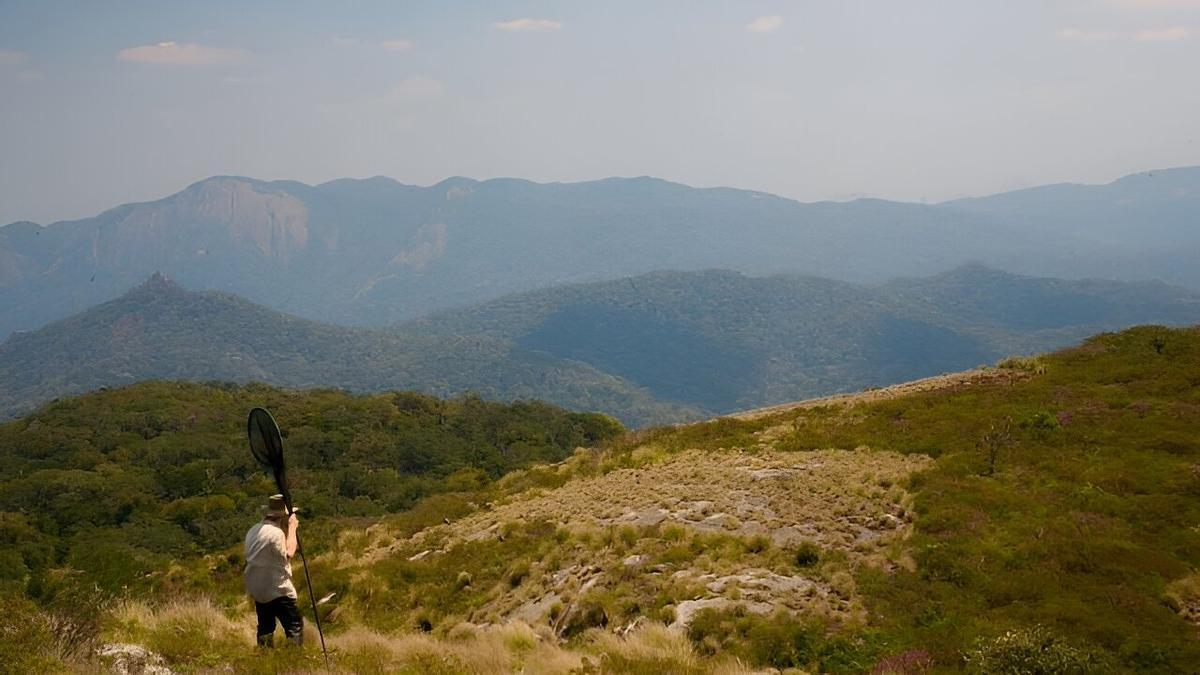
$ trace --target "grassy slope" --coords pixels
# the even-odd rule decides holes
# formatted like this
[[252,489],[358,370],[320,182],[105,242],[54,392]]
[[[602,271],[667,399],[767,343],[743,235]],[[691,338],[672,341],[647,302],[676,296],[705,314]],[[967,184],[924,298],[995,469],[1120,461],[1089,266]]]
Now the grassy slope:
[[[912,481],[917,516],[910,546],[917,566],[912,570],[858,566],[857,585],[871,616],[868,626],[847,628],[824,646],[810,634],[809,664],[853,671],[890,656],[926,652],[944,668],[961,668],[963,655],[1009,630],[1042,625],[1066,642],[1104,658],[1111,669],[1179,673],[1200,662],[1196,627],[1181,618],[1178,609],[1189,601],[1182,589],[1200,562],[1200,470],[1196,428],[1200,421],[1200,331],[1146,327],[1097,337],[1076,348],[1045,357],[1034,376],[1014,383],[987,383],[862,404],[795,410],[755,421],[725,420],[639,435],[607,454],[610,471],[633,462],[641,447],[670,452],[691,448],[751,448],[762,429],[786,427],[775,448],[803,453],[815,448],[860,448],[932,455],[937,463]],[[1001,447],[995,473],[989,476],[978,444],[983,436],[1009,419],[1011,442]],[[503,566],[528,554],[488,543],[497,580],[503,580]],[[752,626],[741,633],[747,656],[753,659],[756,637]],[[460,558],[440,573],[453,574],[465,562]],[[720,630],[740,630],[727,621]]]
[[[1200,422],[1200,331],[1141,328],[1088,340],[1083,346],[1045,358],[1046,373],[1009,387],[931,393],[857,408],[852,415],[808,412],[796,417],[796,432],[788,442],[795,449],[866,444],[876,449],[929,453],[938,463],[914,482],[918,514],[914,540],[918,571],[890,576],[869,573],[861,580],[877,618],[873,630],[893,648],[926,648],[948,660],[979,636],[992,636],[1009,627],[1042,623],[1070,637],[1103,648],[1129,669],[1179,671],[1200,662],[1196,626],[1185,623],[1165,600],[1170,582],[1193,573],[1200,561],[1200,481],[1197,427]],[[1013,419],[1013,445],[1002,449],[995,476],[982,477],[983,461],[975,444],[993,423]]]

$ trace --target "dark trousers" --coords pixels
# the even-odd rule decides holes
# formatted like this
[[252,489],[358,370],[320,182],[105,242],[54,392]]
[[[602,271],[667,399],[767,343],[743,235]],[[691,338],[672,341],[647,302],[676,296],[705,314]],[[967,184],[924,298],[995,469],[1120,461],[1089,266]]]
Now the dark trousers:
[[303,644],[303,619],[294,598],[283,596],[266,603],[254,602],[257,616],[257,641],[260,646],[273,646],[273,637],[276,627],[276,620],[283,627],[286,638],[295,645]]

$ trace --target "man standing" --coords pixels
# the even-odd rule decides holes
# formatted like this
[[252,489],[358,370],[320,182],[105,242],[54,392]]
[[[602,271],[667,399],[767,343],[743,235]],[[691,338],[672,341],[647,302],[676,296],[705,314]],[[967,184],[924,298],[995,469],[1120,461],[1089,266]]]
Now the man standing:
[[289,516],[283,495],[271,495],[263,520],[249,529],[245,539],[245,586],[255,603],[257,618],[257,641],[260,646],[271,647],[277,619],[284,630],[286,638],[295,645],[301,645],[303,638],[303,620],[296,603],[297,594],[292,582],[290,559],[296,554],[298,521],[294,513]]

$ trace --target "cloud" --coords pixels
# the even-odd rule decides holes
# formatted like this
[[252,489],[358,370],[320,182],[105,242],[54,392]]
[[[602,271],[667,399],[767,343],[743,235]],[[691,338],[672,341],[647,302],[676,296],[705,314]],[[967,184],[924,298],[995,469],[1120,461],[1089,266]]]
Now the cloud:
[[169,41],[150,45],[132,47],[120,50],[117,54],[118,60],[130,62],[165,65],[185,65],[189,66],[212,65],[235,63],[244,60],[247,54],[244,50],[212,47],[192,43],[182,44]]
[[1097,42],[1123,40],[1131,40],[1141,42],[1164,42],[1188,39],[1194,34],[1189,27],[1176,26],[1157,29],[1147,29],[1130,32],[1122,32],[1087,30],[1072,28],[1059,29],[1055,35],[1062,40],[1082,42]]
[[1200,0],[1111,0],[1114,4],[1134,9],[1200,9]]
[[561,22],[547,19],[520,18],[493,23],[492,27],[499,30],[510,31],[523,31],[527,32],[557,30],[562,28],[563,24]]
[[775,15],[772,16],[762,16],[745,25],[745,30],[749,32],[764,33],[774,32],[783,24],[783,17]]
[[425,76],[411,76],[397,83],[391,90],[389,94],[390,99],[398,102],[428,100],[438,98],[445,92],[445,85],[441,81]]
[[1085,30],[1074,28],[1064,28],[1056,31],[1056,35],[1060,40],[1087,42],[1107,41],[1121,38],[1121,34],[1108,31]]
[[413,46],[412,41],[405,39],[394,39],[380,42],[379,45],[384,50],[396,52],[402,52],[409,51]]
[[27,53],[21,51],[0,49],[0,66],[15,66],[25,63],[29,58]]
[[1140,41],[1175,41],[1191,38],[1192,32],[1190,28],[1179,26],[1165,28],[1141,30],[1133,34],[1133,39]]

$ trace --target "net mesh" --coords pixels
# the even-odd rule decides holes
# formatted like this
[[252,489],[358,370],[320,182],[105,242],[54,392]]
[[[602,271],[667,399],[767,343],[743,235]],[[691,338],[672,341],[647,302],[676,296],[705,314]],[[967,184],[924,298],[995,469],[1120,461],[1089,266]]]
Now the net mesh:
[[288,487],[281,435],[277,424],[269,412],[262,408],[255,408],[250,411],[247,423],[247,430],[251,451],[256,461],[271,471],[280,492],[291,511],[292,501]]

